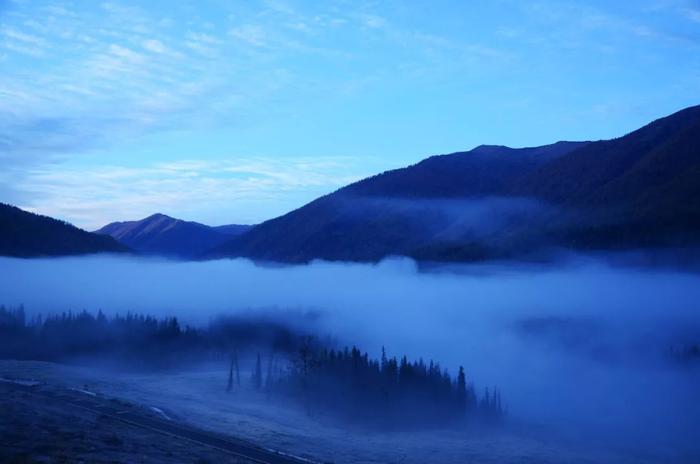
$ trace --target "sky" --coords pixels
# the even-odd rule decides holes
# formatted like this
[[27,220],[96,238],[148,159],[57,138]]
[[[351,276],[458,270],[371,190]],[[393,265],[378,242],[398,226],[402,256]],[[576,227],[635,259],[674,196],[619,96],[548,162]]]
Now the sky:
[[255,223],[280,215],[362,177],[417,162],[429,155],[467,150],[481,144],[532,146],[563,140],[587,140],[617,137],[679,109],[700,103],[700,0],[570,1],[473,0],[469,1],[227,1],[58,1],[0,0],[0,201],[62,219],[91,230],[112,221],[137,219],[159,212],[208,224]]

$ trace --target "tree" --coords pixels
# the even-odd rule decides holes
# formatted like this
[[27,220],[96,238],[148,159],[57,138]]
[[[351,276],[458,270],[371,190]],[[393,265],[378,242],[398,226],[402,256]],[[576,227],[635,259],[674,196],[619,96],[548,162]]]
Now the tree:
[[229,392],[231,391],[233,384],[233,379],[234,361],[234,357],[232,357],[230,363],[229,374],[228,379],[227,390],[225,391]]
[[459,413],[462,414],[465,412],[467,405],[467,396],[466,379],[463,366],[460,366],[458,375],[457,380],[457,402],[459,409],[460,407]]

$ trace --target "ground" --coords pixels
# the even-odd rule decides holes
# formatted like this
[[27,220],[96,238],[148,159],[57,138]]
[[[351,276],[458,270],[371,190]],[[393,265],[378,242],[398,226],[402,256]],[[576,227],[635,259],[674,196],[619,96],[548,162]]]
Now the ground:
[[[108,398],[119,398],[145,408],[156,407],[173,420],[186,422],[194,426],[256,443],[262,446],[318,462],[351,463],[461,463],[497,464],[510,463],[631,464],[689,462],[687,456],[641,454],[632,449],[619,449],[598,443],[583,445],[537,428],[513,425],[496,429],[425,431],[393,431],[363,430],[338,424],[327,418],[309,415],[291,405],[282,405],[267,397],[242,388],[226,394],[226,367],[222,366],[183,372],[128,374],[100,369],[39,362],[17,361],[0,361],[0,377],[35,379],[57,387],[84,389]],[[238,462],[227,456],[218,456],[215,451],[182,443],[164,436],[144,433],[95,415],[61,408],[35,401],[19,393],[12,397],[2,399],[2,452],[21,461],[27,455],[39,462],[59,462],[70,457],[69,462],[198,462]]]
[[60,402],[23,391],[3,389],[0,399],[0,462],[9,464],[52,463],[189,463],[197,464],[214,463],[247,464],[251,462],[237,458],[207,447],[184,441],[174,437],[132,426],[98,413],[66,405]]

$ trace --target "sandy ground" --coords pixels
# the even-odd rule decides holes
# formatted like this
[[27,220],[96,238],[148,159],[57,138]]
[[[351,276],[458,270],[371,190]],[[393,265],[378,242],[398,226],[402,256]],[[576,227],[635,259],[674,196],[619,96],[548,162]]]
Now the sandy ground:
[[66,405],[58,401],[24,392],[4,389],[0,399],[0,462],[9,464],[52,463],[190,463],[198,464],[215,463],[247,464],[251,463],[207,447],[180,440],[170,436],[134,427],[101,414]]
[[[293,407],[280,407],[264,395],[242,389],[229,393],[225,393],[226,367],[188,372],[139,375],[107,373],[103,369],[70,366],[40,362],[0,361],[0,375],[35,379],[71,388],[87,388],[102,394],[162,409],[167,415],[203,428],[249,440],[266,447],[323,462],[350,463],[444,463],[477,464],[530,463],[534,464],[563,463],[600,464],[604,463],[627,464],[700,462],[697,456],[676,456],[671,449],[667,454],[654,456],[641,455],[630,449],[609,449],[593,442],[584,447],[536,429],[510,426],[492,430],[385,432],[361,430],[345,427],[321,417],[313,417]],[[52,423],[54,438],[41,439],[41,443],[54,443],[47,451],[59,456],[78,456],[86,462],[195,462],[205,450],[193,450],[157,437],[136,437],[122,426],[99,425],[99,417],[77,417],[74,421],[58,415]],[[33,421],[21,412],[27,400],[21,397],[2,401],[10,415],[3,414],[3,438],[7,433],[19,443],[13,453],[20,456],[39,430],[43,420]],[[138,455],[140,449],[148,450],[149,460],[128,459]],[[53,417],[53,413],[35,405],[47,417]],[[61,434],[66,434],[68,445],[57,444],[65,440]],[[115,434],[120,444],[116,445],[110,434]],[[219,458],[210,462],[228,462]],[[213,459],[202,454],[202,459]]]

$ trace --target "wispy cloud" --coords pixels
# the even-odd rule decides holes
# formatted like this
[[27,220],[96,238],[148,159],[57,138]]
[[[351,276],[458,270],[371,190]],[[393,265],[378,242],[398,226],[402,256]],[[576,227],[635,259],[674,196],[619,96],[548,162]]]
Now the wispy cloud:
[[[250,14],[235,6],[216,23],[204,18],[163,17],[163,13],[132,2],[109,1],[75,12],[75,4],[57,3],[46,6],[18,3],[7,24],[0,29],[0,50],[6,71],[0,77],[0,148],[0,163],[28,163],[106,145],[164,129],[230,125],[256,116],[267,117],[265,110],[279,112],[278,95],[284,93],[284,99],[311,100],[344,93],[346,89],[378,83],[367,76],[387,74],[398,67],[413,70],[405,78],[439,72],[439,62],[474,64],[474,60],[503,60],[505,53],[480,43],[463,43],[411,28],[400,28],[369,7],[361,6],[362,14],[343,10],[332,2],[325,8],[307,8],[304,12],[280,1],[265,1]],[[405,63],[372,64],[372,69],[341,73],[336,71],[349,60],[362,61],[366,50],[335,46],[332,36],[340,31],[350,37],[372,34],[412,55]],[[302,64],[311,56],[317,73]],[[298,65],[289,59],[294,56],[303,56]]]
[[[535,36],[539,35],[538,42],[553,47],[586,48],[597,51],[615,51],[621,53],[628,52],[628,47],[615,49],[608,43],[613,42],[617,43],[619,39],[643,39],[653,41],[661,41],[696,46],[697,42],[682,34],[659,26],[653,19],[666,11],[676,13],[679,9],[674,0],[668,2],[643,2],[639,9],[645,14],[632,16],[623,14],[586,3],[560,3],[544,2],[524,3],[521,7],[533,21],[526,21],[529,25],[538,24],[545,26],[535,31]],[[520,38],[533,39],[532,34],[522,34],[523,30],[515,28],[505,28],[500,30],[512,33],[517,30]],[[692,12],[692,9],[680,8],[680,11]]]
[[158,18],[136,7],[109,2],[77,15],[66,5],[52,5],[50,9],[33,11],[30,5],[21,4],[11,12],[12,26],[0,27],[0,51],[8,65],[0,77],[0,147],[0,163],[30,163],[37,158],[46,159],[62,153],[96,147],[152,131],[173,127],[186,119],[195,125],[203,119],[222,124],[239,109],[243,102],[239,95],[260,95],[256,92],[238,91],[236,101],[221,97],[237,87],[252,85],[253,79],[235,77],[241,72],[236,63],[222,58],[214,68],[208,62],[227,45],[225,40],[203,33],[184,33],[162,24]]
[[0,28],[0,36],[2,39],[2,45],[6,50],[35,57],[40,57],[44,55],[47,45],[46,41],[41,37],[23,32],[8,27]]
[[374,29],[378,29],[383,27],[387,25],[386,21],[383,17],[376,15],[370,14],[362,15],[362,19],[363,23],[366,27]]
[[267,41],[266,33],[261,26],[250,24],[235,27],[229,30],[229,35],[238,40],[242,41],[247,44],[259,47],[265,46]]
[[358,179],[368,172],[357,173],[356,160],[350,157],[307,158],[279,159],[257,157],[216,161],[197,159],[158,163],[143,167],[106,166],[88,167],[47,166],[32,169],[22,174],[14,184],[15,196],[25,199],[19,205],[29,210],[60,217],[88,229],[94,229],[116,219],[137,219],[160,211],[190,219],[194,218],[207,222],[257,222],[270,218],[262,214],[281,214],[322,194]]

